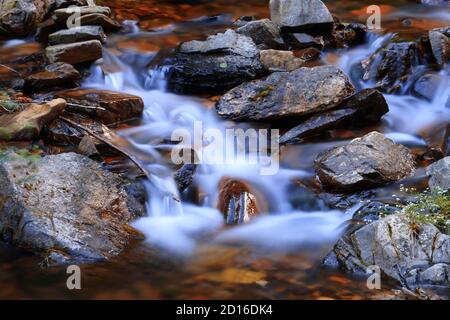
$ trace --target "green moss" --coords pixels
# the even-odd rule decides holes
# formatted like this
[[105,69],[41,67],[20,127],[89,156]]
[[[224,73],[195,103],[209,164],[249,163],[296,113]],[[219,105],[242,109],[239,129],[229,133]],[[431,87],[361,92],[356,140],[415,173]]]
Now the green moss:
[[275,87],[268,85],[270,86],[268,86],[257,94],[250,99],[254,100],[258,100],[256,99],[267,97],[274,88]]
[[435,225],[442,233],[450,234],[450,192],[439,189],[435,189],[431,190],[427,190],[421,193],[415,193],[413,201],[402,208],[402,211],[406,216],[410,222],[413,229],[418,229],[423,224],[429,223]]

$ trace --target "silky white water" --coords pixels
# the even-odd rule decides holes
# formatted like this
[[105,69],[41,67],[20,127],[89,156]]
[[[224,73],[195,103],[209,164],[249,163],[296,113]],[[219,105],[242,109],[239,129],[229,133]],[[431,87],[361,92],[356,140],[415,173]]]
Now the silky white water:
[[[230,165],[200,164],[194,177],[193,185],[203,194],[201,206],[183,201],[177,190],[167,158],[161,155],[161,150],[171,150],[174,146],[167,143],[175,129],[185,129],[192,132],[194,123],[201,122],[205,129],[212,128],[223,131],[235,124],[217,118],[214,110],[208,109],[206,101],[198,98],[173,94],[166,91],[165,75],[168,69],[156,68],[145,72],[139,67],[137,72],[133,63],[126,63],[105,49],[103,63],[92,67],[92,75],[84,82],[83,87],[113,90],[141,96],[145,104],[145,108],[142,125],[120,132],[130,143],[130,147],[139,157],[148,160],[148,170],[153,174],[147,185],[149,196],[147,208],[148,216],[137,221],[134,225],[145,234],[148,242],[176,254],[185,255],[195,252],[200,236],[204,236],[211,241],[229,243],[247,243],[261,248],[278,250],[319,244],[338,238],[343,223],[351,217],[351,211],[298,212],[293,209],[287,197],[287,189],[293,179],[309,177],[311,172],[281,168],[277,174],[270,176],[260,175],[260,164],[248,164],[244,161]],[[450,116],[445,104],[449,96],[449,70],[441,72],[445,79],[431,103],[411,96],[385,95],[391,111],[384,118],[387,136],[400,143],[411,145],[424,145],[423,139],[416,134],[419,130],[436,121]],[[235,178],[246,182],[263,194],[265,199],[270,205],[270,210],[248,224],[223,229],[224,218],[216,208],[219,182],[223,177]],[[343,52],[337,65],[349,75],[352,66],[374,52],[390,39],[391,35],[381,37],[371,35],[368,44]],[[360,82],[356,86],[365,87],[371,85]],[[150,60],[156,54],[149,53]],[[240,153],[237,158],[246,156]]]

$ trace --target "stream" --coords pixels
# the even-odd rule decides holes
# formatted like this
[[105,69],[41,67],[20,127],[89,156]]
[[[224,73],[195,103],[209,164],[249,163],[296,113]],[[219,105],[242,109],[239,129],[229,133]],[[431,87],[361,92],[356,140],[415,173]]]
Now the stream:
[[[115,10],[118,18],[140,20],[140,28],[130,22],[130,34],[111,35],[103,49],[103,61],[91,67],[90,76],[84,80],[82,87],[119,91],[140,96],[145,102],[144,116],[137,125],[129,126],[117,132],[128,142],[125,147],[145,163],[152,177],[145,184],[149,197],[146,216],[136,221],[133,226],[146,236],[145,242],[136,242],[113,262],[82,266],[82,291],[68,291],[65,285],[66,275],[63,267],[40,269],[38,258],[0,243],[0,298],[31,298],[212,299],[368,299],[388,293],[398,285],[385,280],[381,290],[368,290],[365,278],[322,267],[320,262],[348,225],[353,214],[362,204],[357,203],[341,210],[329,208],[320,198],[304,190],[295,191],[295,180],[307,185],[314,180],[313,160],[319,152],[344,143],[367,132],[378,130],[396,142],[418,150],[425,147],[422,132],[443,121],[450,121],[450,67],[440,72],[441,81],[432,100],[427,101],[405,94],[385,96],[390,109],[380,124],[359,130],[337,130],[329,136],[316,142],[282,147],[279,171],[274,175],[261,175],[261,163],[248,164],[245,153],[239,153],[234,165],[201,163],[198,167],[192,185],[180,195],[177,190],[168,155],[175,146],[167,142],[175,130],[185,129],[194,134],[194,125],[201,122],[204,130],[213,128],[223,132],[231,128],[248,128],[256,125],[227,121],[219,118],[214,109],[214,97],[177,95],[167,90],[166,78],[168,67],[159,63],[179,42],[199,38],[225,30],[238,17],[244,15],[268,16],[267,1],[152,1],[110,0],[106,4]],[[350,75],[355,64],[371,55],[397,32],[406,39],[414,39],[426,30],[450,24],[450,12],[431,8],[427,11],[417,11],[413,1],[381,1],[383,30],[371,33],[363,46],[323,53],[320,64],[334,64]],[[224,226],[223,216],[216,207],[219,200],[219,185],[224,176],[245,182],[264,204],[262,214],[247,224],[232,227]],[[365,22],[365,8],[357,1],[334,1],[324,1],[332,12],[341,18]],[[386,199],[398,191],[400,185],[395,184],[374,191],[370,199]],[[402,183],[417,185],[423,181],[424,171],[420,168],[415,176]],[[352,79],[356,87],[363,88],[372,85]],[[409,19],[414,22],[407,29],[403,19]],[[11,41],[3,46],[10,46],[19,43]],[[424,66],[416,66],[418,74]]]

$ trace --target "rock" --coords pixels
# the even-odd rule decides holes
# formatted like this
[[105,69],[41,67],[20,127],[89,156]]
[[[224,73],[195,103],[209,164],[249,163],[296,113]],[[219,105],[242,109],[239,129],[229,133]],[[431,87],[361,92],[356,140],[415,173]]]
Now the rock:
[[296,56],[301,59],[307,61],[311,61],[316,60],[320,57],[321,53],[321,51],[316,48],[312,47],[304,49],[303,49],[296,51]]
[[241,16],[233,22],[233,27],[239,28],[242,27],[248,23],[256,20],[256,18],[252,16]]
[[323,37],[319,36],[314,37],[305,33],[295,33],[289,35],[288,40],[289,44],[295,49],[303,49],[311,47],[313,47],[321,51],[324,47],[324,42]]
[[355,45],[362,44],[366,41],[366,37],[368,30],[366,25],[359,23],[351,23],[347,25],[346,25],[344,29],[344,39],[347,44],[351,45]]
[[377,265],[381,270],[383,274],[409,286],[426,285],[439,285],[448,286],[450,282],[449,274],[450,248],[450,236],[444,235],[435,226],[428,224],[421,225],[419,230],[412,230],[410,223],[404,214],[395,214],[371,223],[349,234],[344,235],[335,245],[333,249],[324,262],[329,263],[334,260],[342,268],[348,271],[365,273],[369,266]]
[[26,43],[0,49],[1,64],[5,66],[0,68],[0,87],[11,88],[17,90],[22,90],[25,83],[24,78],[34,72],[41,70],[44,64],[44,60],[42,52],[42,48],[39,43],[31,42]]
[[231,90],[221,97],[216,106],[216,110],[220,116],[236,120],[267,120],[277,118],[300,116],[321,112],[335,107],[354,93],[355,89],[346,75],[339,69],[333,66],[321,66],[312,68],[300,68],[290,72],[276,72],[266,78],[243,84]]
[[81,79],[81,75],[72,65],[60,62],[48,65],[44,70],[31,75],[26,78],[26,85],[27,89],[34,91],[40,91],[38,90],[48,89],[60,86],[73,86],[75,82]]
[[370,201],[365,204],[354,213],[352,217],[352,222],[362,225],[366,225],[379,220],[385,216],[388,215],[394,214],[398,212],[398,207],[390,204],[378,201]]
[[450,132],[450,123],[446,120],[436,122],[422,129],[418,134],[426,142],[428,150],[423,154],[423,158],[427,160],[431,159],[436,160],[443,158],[447,155],[448,145],[448,140]]
[[425,74],[420,77],[414,84],[412,89],[412,93],[417,96],[425,99],[429,101],[432,101],[438,88],[441,81],[442,81],[442,77],[437,74],[431,73],[429,74]]
[[100,26],[104,29],[108,31],[118,31],[122,26],[119,22],[105,15],[101,14],[86,14],[88,15],[83,15],[78,19],[75,20],[75,24],[82,26],[93,25]]
[[176,54],[173,66],[169,75],[169,83],[173,90],[177,92],[219,92],[229,89],[246,81],[254,79],[262,74],[263,68],[259,59],[259,51],[256,46],[250,38],[239,34],[232,30],[228,30],[224,33],[215,35],[208,37],[206,41],[190,41],[182,44]]
[[443,66],[450,61],[450,38],[444,34],[438,31],[429,31],[429,37],[432,51],[437,63],[441,66]]
[[397,43],[389,43],[386,47],[379,50],[369,58],[361,62],[363,73],[363,80],[375,82],[376,86],[388,92],[396,91],[401,84],[406,80],[405,78],[410,75],[412,68],[416,63],[417,57],[417,45],[413,42],[399,42]]
[[45,54],[47,59],[50,63],[63,62],[70,64],[77,64],[85,62],[91,62],[101,58],[102,56],[102,45],[100,41],[96,40],[92,40],[88,41],[80,42],[75,43],[50,46],[45,49]]
[[30,104],[25,110],[15,113],[4,114],[0,116],[0,140],[32,140],[38,137],[43,127],[52,121],[62,113],[66,106],[66,102],[62,99],[56,99],[44,104]]
[[89,135],[85,135],[81,140],[77,148],[77,152],[88,157],[92,157],[98,155],[99,155],[99,153],[96,147],[97,141],[96,139]]
[[284,31],[296,31],[300,32],[304,31],[319,30],[331,31],[332,28],[333,18],[327,8],[322,1],[318,0],[270,0],[270,12],[271,20],[279,26]]
[[69,105],[68,110],[73,112],[87,115],[100,121],[105,124],[110,124],[131,119],[141,117],[144,107],[143,101],[140,97],[128,94],[105,90],[87,89],[76,89],[72,90],[61,91],[56,93],[56,97],[66,99],[68,103],[84,106],[95,107],[90,109]]
[[250,21],[243,26],[237,29],[236,33],[249,37],[252,39],[259,49],[283,49],[285,45],[281,37],[279,28],[273,22],[268,19],[264,19],[262,20]]
[[43,43],[47,43],[48,41],[48,36],[53,33],[59,31],[61,28],[61,26],[57,24],[57,22],[51,17],[38,24],[35,36],[36,41]]
[[35,32],[38,23],[42,22],[49,11],[52,4],[52,0],[2,0],[0,3],[0,33],[9,37],[25,37]]
[[230,225],[237,224],[246,223],[259,214],[261,209],[259,207],[255,195],[252,194],[249,187],[246,183],[236,180],[225,178],[219,183],[219,196],[218,209],[224,214],[226,223]]
[[180,193],[187,189],[191,184],[195,173],[197,168],[197,164],[185,164],[178,170],[177,170],[174,176],[174,179],[176,183],[178,189]]
[[379,91],[372,89],[364,89],[356,94],[343,103],[342,108],[314,115],[299,125],[293,128],[280,137],[280,143],[294,143],[301,142],[303,138],[324,132],[328,130],[340,128],[348,125],[361,126],[365,124],[370,124],[379,121],[383,115],[390,110],[383,96]]
[[56,20],[61,23],[65,23],[67,19],[71,16],[73,16],[77,9],[81,17],[86,15],[95,14],[99,14],[109,16],[111,15],[111,10],[109,7],[99,6],[82,6],[80,7],[73,7],[58,9],[53,12],[53,14]]
[[362,137],[355,139],[346,145],[334,148],[321,154],[316,158],[315,165],[316,174],[325,188],[335,191],[344,192],[367,189],[371,188],[408,177],[414,173],[415,169],[414,157],[406,147],[395,143],[378,132],[372,132]]
[[438,189],[446,190],[450,189],[450,157],[446,157],[434,163],[427,167],[426,173],[430,178],[428,184],[431,189],[440,188]]
[[301,67],[305,64],[305,61],[294,56],[293,52],[289,51],[282,51],[270,49],[268,50],[262,50],[260,53],[260,59],[263,66],[266,70],[270,72],[281,71],[292,71]]
[[70,6],[86,6],[87,4],[87,0],[54,0],[54,9],[57,9],[66,8]]
[[0,163],[0,178],[2,182],[0,188],[0,234],[3,239],[16,245],[46,258],[51,257],[55,262],[72,263],[91,262],[113,258],[125,249],[128,242],[137,232],[126,224],[132,221],[133,214],[128,207],[127,194],[123,186],[125,182],[122,178],[103,169],[98,164],[86,157],[73,153],[66,153],[44,157],[38,160],[31,161],[15,154],[9,153],[6,160]]
[[83,137],[84,137],[85,133],[79,129],[73,127],[61,120],[57,119],[51,123],[43,131],[44,141],[48,144],[59,146],[74,146],[79,144]]
[[58,44],[66,44],[70,43],[86,41],[91,40],[97,40],[103,43],[106,41],[106,36],[101,26],[81,26],[77,27],[58,31],[49,35],[48,40],[49,38],[49,43],[53,45]]

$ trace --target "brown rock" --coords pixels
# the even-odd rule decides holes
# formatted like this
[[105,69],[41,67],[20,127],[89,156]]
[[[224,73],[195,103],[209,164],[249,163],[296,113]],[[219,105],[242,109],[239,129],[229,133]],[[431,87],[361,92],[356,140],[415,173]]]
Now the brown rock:
[[32,34],[36,29],[38,23],[42,22],[50,9],[53,0],[2,0],[0,3],[0,33],[9,37],[23,37]]
[[[144,104],[140,97],[128,94],[105,90],[85,89],[77,89],[58,92],[55,96],[66,99],[68,103],[75,104],[68,107],[68,110],[78,113],[89,115],[89,116],[99,120],[105,124],[109,124],[130,119],[139,117],[142,115]],[[77,105],[95,107],[90,109],[74,106]]]
[[45,49],[45,54],[47,59],[50,63],[63,62],[70,64],[77,64],[85,62],[89,62],[94,61],[102,57],[102,45],[100,41],[96,40],[91,40],[89,41],[80,42],[69,44],[65,44],[50,46]]
[[270,49],[271,50],[262,50],[260,53],[260,59],[262,64],[265,69],[271,72],[280,71],[292,71],[301,67],[304,65],[305,61],[301,59],[294,56],[293,52],[289,51],[282,51]]
[[7,114],[0,115],[0,140],[32,140],[38,137],[43,127],[52,121],[62,113],[66,106],[66,101],[62,99],[56,99],[44,104],[32,104],[24,110],[17,113]]
[[30,90],[37,91],[45,89],[50,88],[61,86],[73,86],[75,82],[81,79],[81,75],[72,65],[60,62],[49,65],[47,65],[44,70],[40,72],[33,74],[26,78],[26,87]]
[[230,178],[223,178],[219,184],[219,201],[217,206],[220,211],[224,214],[226,223],[231,225],[234,224],[239,224],[248,222],[260,213],[262,208],[260,208],[254,195],[247,184],[238,180],[228,179]]

